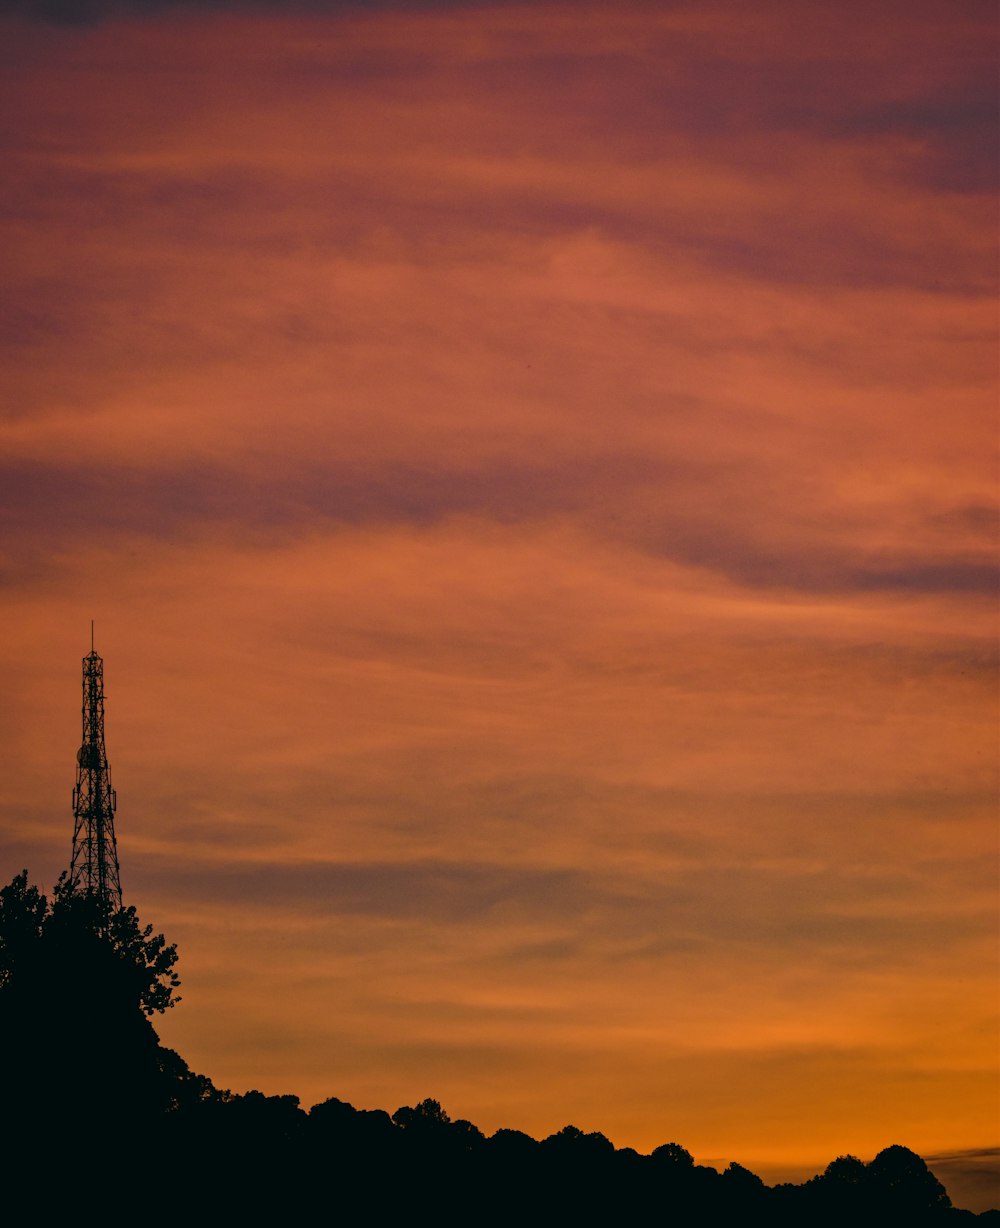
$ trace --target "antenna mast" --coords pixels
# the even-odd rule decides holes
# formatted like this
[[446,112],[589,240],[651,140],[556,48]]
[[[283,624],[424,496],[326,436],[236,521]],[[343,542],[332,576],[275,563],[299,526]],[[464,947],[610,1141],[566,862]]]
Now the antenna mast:
[[104,687],[102,658],[93,650],[93,625],[91,653],[83,659],[82,745],[78,753],[77,781],[73,793],[74,831],[69,886],[95,896],[108,913],[122,907],[122,899],[114,823],[117,796],[111,784],[104,739]]

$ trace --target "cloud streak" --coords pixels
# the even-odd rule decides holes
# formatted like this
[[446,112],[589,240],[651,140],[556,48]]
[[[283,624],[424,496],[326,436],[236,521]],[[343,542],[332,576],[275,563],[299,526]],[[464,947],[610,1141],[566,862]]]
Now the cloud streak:
[[48,882],[66,861],[84,629],[93,616],[108,667],[108,724],[125,892],[181,945],[186,1000],[163,1035],[221,1083],[388,1107],[434,1094],[455,1116],[546,1133],[570,1121],[643,1148],[668,1140],[787,1173],[896,1142],[948,1155],[991,1145],[992,975],[989,863],[996,791],[995,209],[982,151],[993,144],[991,14],[980,4],[744,5],[167,5],[140,17],[128,6],[94,4],[75,25],[59,7],[5,6],[0,147],[12,174],[0,204],[8,289],[0,325],[6,392],[0,403],[0,588],[11,686],[0,729],[17,767],[4,781],[5,861]]

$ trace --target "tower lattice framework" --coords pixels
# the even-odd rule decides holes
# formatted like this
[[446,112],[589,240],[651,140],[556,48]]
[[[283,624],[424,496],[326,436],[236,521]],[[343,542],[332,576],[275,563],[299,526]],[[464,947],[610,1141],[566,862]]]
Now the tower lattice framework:
[[112,787],[104,737],[104,691],[103,660],[91,647],[91,653],[83,659],[82,744],[78,753],[77,781],[73,793],[74,830],[70,882],[72,888],[95,896],[108,913],[123,906],[114,822],[117,795]]

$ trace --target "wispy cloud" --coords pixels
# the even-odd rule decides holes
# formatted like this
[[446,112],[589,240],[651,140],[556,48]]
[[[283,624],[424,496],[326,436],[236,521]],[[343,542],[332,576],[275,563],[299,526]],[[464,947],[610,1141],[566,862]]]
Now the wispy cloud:
[[0,210],[8,266],[0,343],[7,385],[0,411],[0,586],[11,684],[0,732],[18,768],[3,785],[10,868],[53,879],[66,858],[79,713],[76,671],[91,616],[108,663],[108,732],[126,893],[182,946],[186,1000],[163,1034],[219,1082],[385,1106],[435,1094],[458,1116],[546,1132],[570,1121],[644,1147],[675,1138],[705,1155],[806,1164],[899,1142],[939,1152],[989,1142],[991,840],[996,786],[994,206],[982,151],[993,142],[991,11],[979,3],[718,4],[172,4],[93,4],[72,24],[63,5],[5,5],[0,149],[12,174]]

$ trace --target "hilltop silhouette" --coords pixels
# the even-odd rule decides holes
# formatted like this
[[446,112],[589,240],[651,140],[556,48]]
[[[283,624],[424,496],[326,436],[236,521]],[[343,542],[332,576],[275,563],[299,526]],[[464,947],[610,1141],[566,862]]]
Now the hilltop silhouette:
[[836,1157],[821,1174],[803,1183],[771,1186],[735,1162],[723,1172],[697,1165],[682,1144],[667,1142],[645,1155],[569,1124],[541,1141],[517,1130],[501,1129],[488,1137],[468,1120],[453,1120],[435,1098],[389,1112],[359,1109],[333,1096],[304,1112],[296,1096],[222,1091],[159,1041],[150,1019],[177,1002],[176,950],[127,908],[108,912],[61,880],[51,902],[29,883],[26,870],[0,891],[0,1068],[6,1147],[4,1183],[6,1208],[48,1222],[85,1208],[101,1209],[117,1222],[144,1224],[195,1222],[395,1224],[412,1218],[440,1225],[589,1225],[606,1224],[836,1226],[1000,1224],[1000,1210],[975,1214],[953,1208],[944,1188],[917,1154],[901,1145],[888,1146],[867,1163],[853,1156]]

